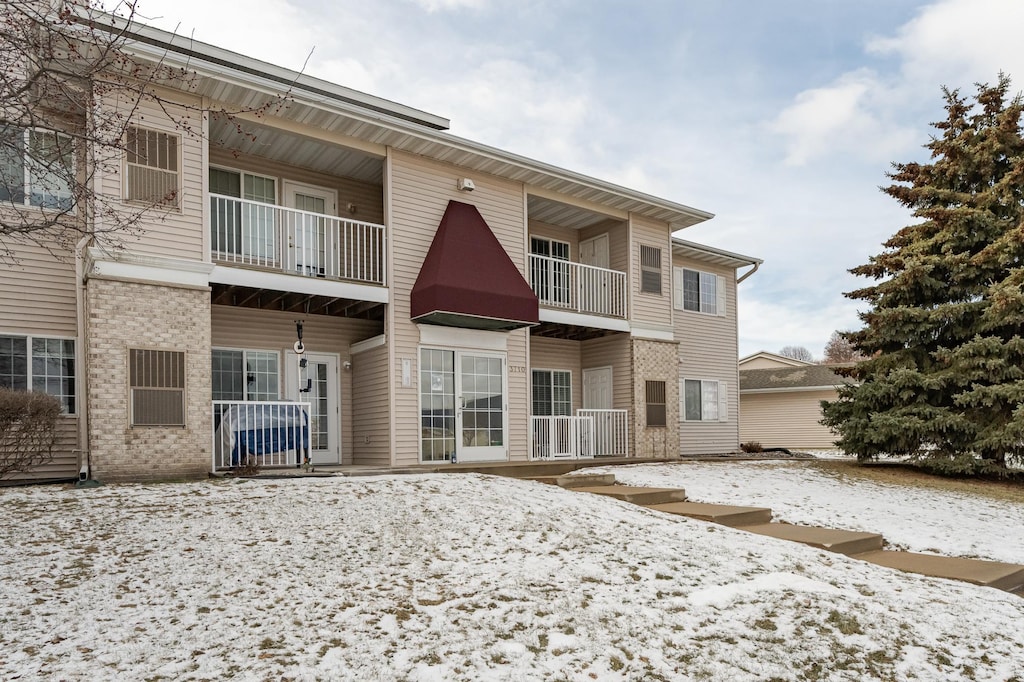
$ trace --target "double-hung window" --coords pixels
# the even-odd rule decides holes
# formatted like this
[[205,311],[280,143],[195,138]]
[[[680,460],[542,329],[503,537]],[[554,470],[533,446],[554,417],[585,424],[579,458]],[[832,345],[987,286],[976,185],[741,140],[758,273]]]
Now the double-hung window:
[[675,309],[702,313],[720,316],[726,316],[726,282],[725,277],[711,273],[679,267],[675,267],[674,272],[674,305]]
[[532,415],[537,416],[564,416],[571,415],[572,392],[571,387],[571,372],[556,370],[536,370],[532,371]]
[[125,146],[127,151],[125,199],[129,201],[162,206],[172,209],[179,209],[181,184],[179,155],[180,135],[131,126],[127,130]]
[[67,211],[72,209],[74,202],[72,188],[75,173],[73,144],[70,136],[50,130],[21,128],[12,126],[0,127],[0,200],[15,204]]
[[684,379],[681,383],[681,412],[684,421],[728,421],[727,385],[724,381]]
[[76,408],[75,342],[71,339],[0,335],[0,386],[16,390],[29,390],[46,393],[55,396],[61,401],[64,413],[75,414]]

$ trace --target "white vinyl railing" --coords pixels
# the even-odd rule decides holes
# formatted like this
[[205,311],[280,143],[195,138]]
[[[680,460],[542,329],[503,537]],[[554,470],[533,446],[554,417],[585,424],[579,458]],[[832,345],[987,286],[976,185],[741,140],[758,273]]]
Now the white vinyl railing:
[[630,451],[628,427],[628,414],[627,410],[602,409],[580,409],[576,411],[578,417],[589,418],[593,420],[593,434],[594,439],[593,450],[594,456],[609,456],[626,457],[630,456]]
[[310,404],[285,401],[232,401],[214,400],[213,405],[213,471],[244,466],[270,467],[275,466],[297,466],[307,461],[309,452],[310,440],[309,424]]
[[628,419],[626,410],[578,410],[576,416],[531,416],[531,459],[581,459],[599,456],[629,457]]
[[530,254],[530,283],[541,305],[569,310],[575,312],[621,318],[626,318],[627,285],[625,273],[609,269],[543,256]]
[[287,273],[331,279],[340,279],[385,286],[386,228],[381,225],[351,220],[259,202],[210,194],[210,225],[212,257],[215,261],[280,270]]

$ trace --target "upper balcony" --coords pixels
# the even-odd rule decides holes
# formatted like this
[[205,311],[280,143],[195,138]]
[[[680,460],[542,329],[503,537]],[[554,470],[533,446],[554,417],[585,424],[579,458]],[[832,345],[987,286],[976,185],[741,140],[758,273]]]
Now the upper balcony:
[[530,254],[530,283],[539,300],[541,306],[560,309],[580,314],[625,319],[627,315],[627,301],[628,289],[626,273],[614,270],[541,255]]
[[209,198],[211,250],[212,262],[219,264],[256,268],[297,276],[346,281],[386,287],[386,228],[382,225],[221,195],[211,194]]

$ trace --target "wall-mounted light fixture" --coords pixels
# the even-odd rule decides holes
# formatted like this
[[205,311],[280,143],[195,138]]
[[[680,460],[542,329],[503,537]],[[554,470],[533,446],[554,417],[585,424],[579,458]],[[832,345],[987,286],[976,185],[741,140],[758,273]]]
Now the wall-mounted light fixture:
[[471,192],[475,189],[475,185],[473,181],[469,178],[460,178],[457,182],[457,186],[458,190],[463,191]]

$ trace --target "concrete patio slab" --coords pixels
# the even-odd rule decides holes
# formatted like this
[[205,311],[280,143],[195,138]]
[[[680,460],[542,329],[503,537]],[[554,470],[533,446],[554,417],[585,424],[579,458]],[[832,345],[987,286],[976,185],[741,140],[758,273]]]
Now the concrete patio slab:
[[777,523],[744,526],[743,530],[771,537],[788,540],[847,555],[853,555],[881,549],[883,545],[883,538],[880,534]]
[[575,491],[603,495],[640,505],[648,505],[686,501],[685,490],[676,488],[656,488],[616,485],[606,485],[604,486],[587,486],[574,488]]
[[651,509],[671,514],[678,515],[732,527],[766,524],[770,522],[772,517],[772,512],[770,508],[736,506],[691,502],[671,502],[671,503],[647,505]]
[[929,555],[909,552],[889,551],[874,551],[857,555],[855,558],[879,565],[928,576],[958,580],[980,585],[1017,593],[1024,591],[1024,565],[1012,564],[985,560]]

